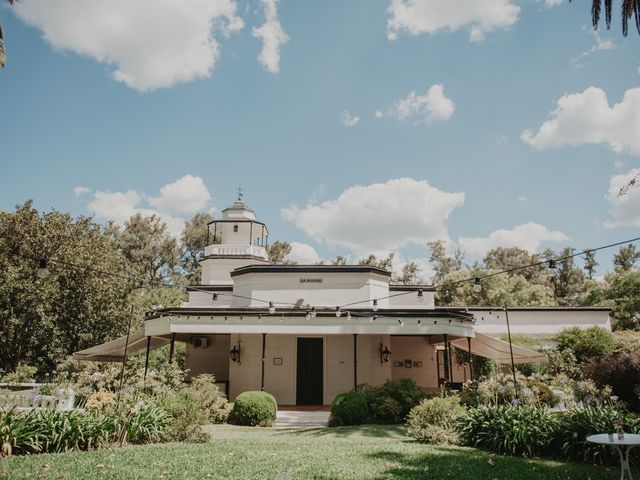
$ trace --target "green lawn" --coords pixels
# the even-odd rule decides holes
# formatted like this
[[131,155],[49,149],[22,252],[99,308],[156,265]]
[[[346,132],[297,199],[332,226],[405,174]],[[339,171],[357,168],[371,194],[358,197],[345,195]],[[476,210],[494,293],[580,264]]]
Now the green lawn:
[[450,478],[458,480],[505,479],[618,479],[619,470],[550,461],[497,456],[475,449],[451,447],[436,447],[419,444],[406,438],[402,427],[363,426],[328,429],[282,430],[225,426],[211,426],[212,442],[204,444],[167,444],[148,446],[131,446],[98,451],[48,454],[0,459],[0,478],[7,479],[202,479],[430,479]]

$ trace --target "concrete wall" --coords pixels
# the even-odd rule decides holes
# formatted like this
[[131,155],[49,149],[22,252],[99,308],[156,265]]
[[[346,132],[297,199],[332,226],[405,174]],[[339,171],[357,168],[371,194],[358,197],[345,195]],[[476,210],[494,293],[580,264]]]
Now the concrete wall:
[[[428,337],[392,336],[390,349],[392,353],[390,362],[392,375],[392,379],[405,378],[413,379],[425,392],[432,392],[437,391],[438,387],[437,358],[435,348],[428,341]],[[402,366],[395,364],[401,362]]]
[[206,338],[208,344],[206,348],[194,348],[191,343],[187,343],[186,350],[185,366],[189,371],[189,378],[205,373],[214,374],[217,381],[229,381],[229,360],[230,340],[229,335],[207,335],[202,337]]

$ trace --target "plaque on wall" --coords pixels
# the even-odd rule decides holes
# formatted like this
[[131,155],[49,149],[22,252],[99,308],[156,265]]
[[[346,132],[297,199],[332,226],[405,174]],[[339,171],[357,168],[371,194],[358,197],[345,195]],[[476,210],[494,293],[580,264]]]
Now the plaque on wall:
[[284,365],[283,364],[283,358],[279,357],[274,357],[273,360],[273,365],[278,366]]
[[395,361],[394,363],[394,367],[403,367],[404,365],[405,364],[401,361]]
[[414,361],[413,363],[413,367],[416,368],[421,368],[423,365],[422,361]]
[[412,360],[410,359],[405,359],[404,362],[404,367],[407,368],[412,368]]

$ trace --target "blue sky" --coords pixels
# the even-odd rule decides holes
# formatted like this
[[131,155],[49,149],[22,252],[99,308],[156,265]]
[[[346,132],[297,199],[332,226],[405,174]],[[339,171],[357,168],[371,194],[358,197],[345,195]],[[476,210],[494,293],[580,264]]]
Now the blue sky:
[[[0,209],[8,210],[31,197],[38,207],[119,220],[132,211],[160,213],[175,229],[196,210],[222,209],[234,199],[236,187],[242,186],[246,200],[269,226],[273,239],[295,241],[300,260],[396,250],[401,261],[416,257],[427,270],[425,241],[443,237],[467,250],[469,261],[496,245],[518,245],[532,250],[570,246],[583,249],[640,235],[640,191],[633,191],[620,200],[612,192],[640,171],[640,36],[633,30],[623,38],[616,19],[611,31],[591,32],[589,7],[579,2],[496,0],[407,0],[299,2],[288,0],[194,0],[187,8],[172,0],[140,0],[134,9],[122,0],[107,3],[65,0],[22,0],[18,6],[0,8],[8,55],[7,67],[0,72]],[[602,265],[610,269],[610,252],[600,255]]]

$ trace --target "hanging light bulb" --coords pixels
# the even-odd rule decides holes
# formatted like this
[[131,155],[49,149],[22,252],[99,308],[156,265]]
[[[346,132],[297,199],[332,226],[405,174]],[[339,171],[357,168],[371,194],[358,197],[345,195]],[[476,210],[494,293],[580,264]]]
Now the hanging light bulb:
[[348,310],[347,315],[347,320],[349,323],[352,319],[351,313]]
[[312,319],[310,310],[307,310],[306,313],[306,320],[308,321]]
[[419,289],[417,295],[417,302],[421,304],[424,302],[424,298],[423,291],[422,289]]
[[480,277],[475,277],[473,288],[473,289],[476,293],[480,293],[482,290],[481,280]]
[[336,307],[336,309],[335,314],[337,318],[341,317],[342,313],[340,307]]
[[402,327],[404,326],[404,322],[400,319],[398,321],[399,326]]
[[225,324],[228,324],[228,317],[226,316],[225,315],[224,320]]
[[548,266],[548,270],[547,272],[549,277],[555,277],[556,275],[556,264],[555,260],[549,260]]
[[212,298],[212,303],[214,306],[218,306],[219,302],[219,298],[217,293],[213,293]]
[[373,299],[373,304],[372,309],[373,311],[377,311],[378,309],[378,301],[377,299]]
[[369,317],[369,321],[371,324],[374,320],[374,317]]
[[421,321],[419,318],[417,321],[417,325],[420,326],[421,325]]
[[48,277],[50,273],[48,269],[48,259],[44,258],[40,259],[38,268],[36,272],[37,277],[41,279],[44,279]]
[[311,316],[312,318],[316,318],[317,315],[315,307],[312,307],[311,310]]
[[270,314],[274,314],[276,313],[276,309],[272,301],[270,301],[269,304],[269,312]]

